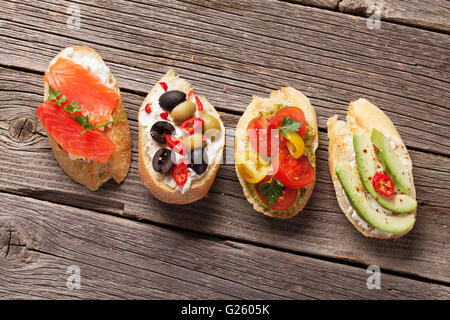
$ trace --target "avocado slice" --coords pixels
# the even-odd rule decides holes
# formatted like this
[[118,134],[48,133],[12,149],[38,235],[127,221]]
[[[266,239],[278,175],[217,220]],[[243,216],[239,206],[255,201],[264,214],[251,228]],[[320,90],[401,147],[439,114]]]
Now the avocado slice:
[[402,213],[394,215],[389,215],[376,211],[365,194],[359,177],[355,170],[347,163],[337,163],[335,171],[342,185],[347,196],[353,207],[364,220],[374,227],[382,231],[392,233],[401,233],[410,229],[415,224],[415,218],[414,214],[408,213]]
[[398,189],[404,192],[409,195],[411,192],[412,187],[410,178],[400,160],[392,148],[388,140],[383,133],[378,130],[374,128],[372,131],[371,138],[372,143],[378,148],[377,154],[385,167],[388,174],[390,175]]
[[376,173],[376,165],[375,156],[369,134],[363,131],[353,134],[353,142],[359,174],[365,188],[372,197],[383,207],[391,211],[398,213],[404,213],[413,211],[417,206],[417,202],[410,196],[399,194],[394,195],[391,197],[385,197],[376,192],[372,184],[372,179]]

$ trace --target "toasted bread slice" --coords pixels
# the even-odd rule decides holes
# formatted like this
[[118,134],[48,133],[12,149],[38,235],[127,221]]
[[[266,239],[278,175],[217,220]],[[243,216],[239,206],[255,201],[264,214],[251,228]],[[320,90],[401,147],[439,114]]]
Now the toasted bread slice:
[[[315,110],[306,96],[296,89],[289,87],[284,87],[271,93],[270,98],[262,98],[254,96],[250,104],[240,119],[236,128],[238,132],[242,132],[244,134],[235,136],[235,162],[237,162],[239,142],[247,139],[246,130],[249,123],[252,119],[259,116],[260,112],[269,112],[273,110],[275,105],[294,106],[300,109],[304,112],[307,123],[313,130],[312,140],[309,147],[314,155],[318,145],[318,133],[317,120]],[[315,181],[306,186],[299,195],[294,205],[288,210],[277,211],[266,206],[259,198],[253,184],[246,182],[236,167],[236,173],[243,190],[244,194],[249,202],[255,210],[269,216],[283,219],[290,218],[296,215],[301,211],[308,201],[314,188]],[[316,169],[314,163],[314,171]]]
[[[121,183],[127,175],[130,167],[131,159],[131,139],[130,130],[127,118],[125,118],[103,129],[106,135],[115,143],[117,147],[110,157],[108,161],[104,163],[100,163],[92,161],[87,161],[83,159],[74,159],[63,149],[58,145],[51,135],[48,134],[48,139],[54,154],[59,164],[69,177],[93,191],[97,190],[103,183],[112,178],[118,183]],[[112,85],[113,90],[119,95],[119,102],[111,117],[114,119],[125,114],[125,110],[122,101],[118,84],[111,72],[109,75],[109,81]],[[85,46],[75,46],[71,47],[78,56],[86,56],[95,59],[104,65],[104,62],[95,50]],[[48,84],[45,82],[44,97],[44,101],[48,99],[49,89]],[[55,58],[59,57],[64,50],[63,49]]]
[[[329,142],[329,168],[339,205],[346,216],[358,231],[368,237],[384,239],[394,238],[398,238],[406,234],[409,230],[402,233],[390,233],[384,232],[373,227],[363,220],[355,211],[349,201],[335,171],[335,166],[342,161],[352,162],[356,163],[353,146],[353,141],[352,137],[353,133],[364,130],[370,133],[374,127],[379,130],[393,142],[398,147],[402,154],[404,162],[407,163],[406,168],[410,176],[412,188],[410,195],[416,200],[416,195],[413,181],[412,170],[412,164],[407,150],[401,138],[392,122],[385,113],[376,106],[365,99],[358,99],[357,101],[351,102],[348,108],[347,122],[338,120],[338,116],[332,117],[327,121]],[[417,209],[413,211],[416,217]]]
[[[158,199],[164,202],[172,204],[188,204],[196,201],[206,196],[214,180],[222,160],[224,145],[224,139],[222,138],[214,159],[210,159],[210,163],[207,169],[199,179],[192,181],[190,188],[183,193],[179,190],[168,185],[165,181],[165,175],[155,171],[152,164],[152,156],[149,152],[148,146],[152,143],[152,137],[148,134],[150,131],[150,127],[143,124],[141,120],[145,115],[145,106],[156,97],[160,95],[161,87],[159,83],[165,83],[173,90],[175,89],[187,93],[191,92],[191,84],[187,81],[177,76],[171,68],[155,85],[144,100],[139,111],[139,147],[138,168],[141,179],[150,192]],[[203,95],[202,97],[198,97],[203,105],[204,111],[213,114],[219,121],[222,128],[222,136],[224,137],[225,133],[223,125],[219,114]]]

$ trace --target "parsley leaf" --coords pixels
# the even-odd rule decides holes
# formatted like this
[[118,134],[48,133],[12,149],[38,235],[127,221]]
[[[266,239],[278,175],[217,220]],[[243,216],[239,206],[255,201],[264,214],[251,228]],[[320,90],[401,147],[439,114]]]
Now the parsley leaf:
[[270,180],[263,183],[259,186],[260,190],[262,194],[266,199],[271,207],[272,207],[277,199],[281,196],[282,192],[285,188],[283,184],[276,179],[272,177]]
[[99,125],[95,125],[95,126],[90,123],[89,123],[84,127],[86,128],[82,131],[81,135],[85,133],[87,131],[92,129],[96,129],[104,127],[114,123],[123,119],[128,115],[124,114],[111,121],[104,123],[103,123]]
[[279,129],[280,131],[283,135],[287,135],[289,132],[293,132],[294,133],[298,131],[302,125],[301,123],[294,120],[289,117],[284,117],[286,118],[283,118],[281,125]]
[[55,104],[59,106],[68,114],[77,121],[77,123],[85,128],[81,133],[82,136],[86,131],[94,129],[98,129],[107,126],[123,119],[128,115],[126,114],[122,115],[115,119],[111,121],[97,125],[93,125],[90,121],[88,115],[85,116],[80,114],[79,115],[75,115],[76,112],[81,112],[81,106],[76,100],[71,103],[66,103],[67,99],[65,95],[61,95],[61,93],[59,90],[55,91],[50,85],[49,87],[49,92],[48,99],[50,104]]

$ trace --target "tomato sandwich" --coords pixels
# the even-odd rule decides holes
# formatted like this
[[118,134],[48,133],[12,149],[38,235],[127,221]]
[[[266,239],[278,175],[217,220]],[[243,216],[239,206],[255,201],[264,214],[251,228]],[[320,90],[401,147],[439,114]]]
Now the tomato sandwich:
[[385,239],[401,237],[410,231],[414,226],[417,210],[417,204],[412,172],[412,163],[407,150],[401,138],[394,125],[384,112],[375,105],[364,99],[360,99],[349,104],[346,122],[335,116],[328,120],[329,154],[329,167],[339,205],[346,216],[358,231],[369,237]]
[[174,70],[169,70],[163,77],[152,89],[144,100],[139,111],[139,152],[138,167],[140,176],[144,184],[155,197],[164,202],[175,204],[188,204],[203,198],[208,192],[214,180],[222,159],[225,140],[225,129],[218,113],[205,97],[197,96],[187,81],[175,75]]
[[269,98],[254,97],[239,121],[235,133],[235,165],[237,175],[245,196],[255,210],[269,216],[280,218],[289,218],[294,216],[303,209],[312,193],[316,178],[315,152],[318,146],[318,133],[316,113],[308,98],[299,91],[290,87],[284,87],[279,90],[272,92]]

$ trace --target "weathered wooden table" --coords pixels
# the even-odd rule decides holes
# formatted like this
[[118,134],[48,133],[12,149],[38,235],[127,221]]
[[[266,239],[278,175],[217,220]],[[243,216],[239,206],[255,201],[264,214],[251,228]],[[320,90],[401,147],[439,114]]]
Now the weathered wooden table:
[[[448,1],[379,1],[382,20],[379,29],[374,28],[377,19],[358,16],[376,14],[369,1],[309,0],[276,1],[272,0],[168,0],[16,1],[0,0],[0,298],[156,298],[333,299],[450,298],[449,232],[450,208],[450,7]],[[320,130],[317,183],[312,198],[301,214],[289,220],[275,220],[254,212],[244,197],[232,165],[223,165],[207,198],[188,206],[170,206],[158,201],[147,192],[137,175],[137,111],[146,93],[169,67],[190,81],[198,93],[207,96],[220,111],[226,127],[233,128],[254,94],[264,95],[281,86],[291,85],[308,95],[317,111]],[[99,192],[90,192],[67,177],[55,161],[42,126],[36,119],[35,109],[43,99],[43,74],[51,58],[65,46],[87,44],[101,54],[118,80],[129,117],[133,140],[133,160],[128,177],[121,186],[109,181]],[[326,119],[335,114],[344,115],[349,101],[364,96],[384,110],[392,119],[410,150],[419,203],[416,227],[406,237],[393,241],[367,239],[354,229],[338,207],[328,170]],[[379,265],[382,273],[380,290],[368,290],[368,265]],[[78,267],[82,287],[66,286]],[[76,26],[78,9],[81,25]]]

